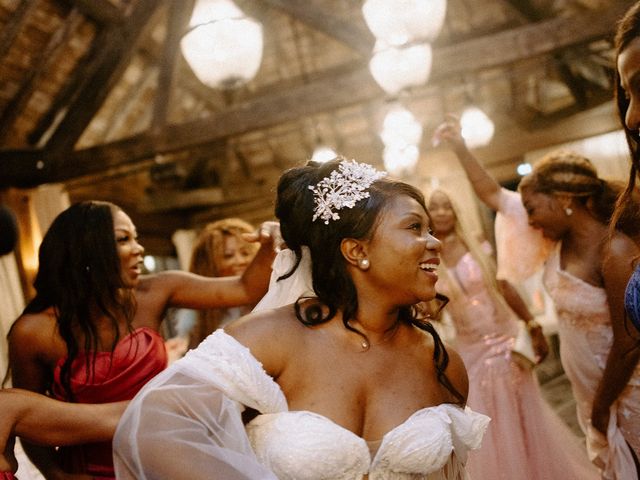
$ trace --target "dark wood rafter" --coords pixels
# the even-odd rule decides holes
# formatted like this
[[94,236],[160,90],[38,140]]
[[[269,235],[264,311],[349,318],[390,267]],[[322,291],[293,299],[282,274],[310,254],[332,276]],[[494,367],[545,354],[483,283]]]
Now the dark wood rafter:
[[108,0],[65,0],[75,7],[84,15],[99,24],[104,25],[113,25],[122,23],[125,19],[127,14]]
[[3,59],[13,44],[17,36],[22,29],[33,10],[37,7],[38,0],[22,0],[16,10],[7,24],[3,26],[2,30],[0,32],[0,60]]
[[[588,101],[588,95],[587,90],[588,82],[573,73],[569,65],[561,52],[555,52],[552,56],[555,69],[563,82],[567,87],[571,93],[578,108],[583,109],[587,107]],[[537,22],[543,20],[543,15],[532,4],[529,0],[504,0],[515,10],[531,22]]]
[[[274,92],[231,106],[227,110],[203,119],[164,128],[154,133],[146,133],[113,143],[77,151],[64,157],[65,169],[51,168],[46,178],[50,181],[60,181],[151,158],[156,155],[184,149],[254,130],[270,127],[281,123],[363,102],[384,99],[384,94],[371,78],[365,61],[351,65],[339,74],[332,72],[307,84],[294,86],[285,91]],[[434,54],[431,84],[449,81],[452,74],[488,69],[551,53],[556,50],[608,36],[615,21],[632,2],[615,0],[605,10],[588,12],[570,17],[558,17],[485,37],[437,49]],[[45,162],[44,170],[49,170],[50,159],[44,153],[39,157],[30,153],[25,154],[26,161],[18,165],[14,158],[15,152],[0,152],[0,165],[12,165],[13,178],[4,181],[23,181],[35,172],[33,161],[40,160]]]
[[502,0],[507,4],[514,10],[522,17],[530,22],[539,21],[543,19],[540,13],[532,4],[530,0]]
[[0,144],[4,141],[11,132],[11,128],[15,120],[23,111],[37,89],[38,82],[42,76],[48,72],[51,66],[55,64],[59,59],[60,52],[65,46],[69,39],[84,20],[83,16],[77,9],[72,9],[62,25],[54,32],[45,48],[40,52],[34,60],[34,66],[28,73],[20,85],[20,87],[11,100],[5,107],[0,116]]
[[263,2],[270,6],[278,9],[292,16],[297,20],[340,41],[362,55],[365,59],[370,56],[373,50],[375,39],[367,29],[357,28],[353,23],[335,15],[328,13],[326,8],[322,8],[314,4],[313,0],[263,0]]
[[[162,2],[158,0],[138,0],[129,13],[127,21],[117,25],[110,25],[106,27],[105,40],[102,44],[102,48],[97,51],[93,62],[88,67],[89,75],[82,88],[72,100],[65,115],[48,141],[45,149],[51,153],[61,155],[58,160],[71,150],[83,132],[102,104],[111,89],[124,72],[134,52],[137,41],[149,20],[156,11]],[[59,164],[58,168],[64,166]]]
[[157,131],[166,125],[167,112],[171,99],[171,94],[174,81],[176,66],[180,48],[180,41],[188,25],[189,20],[195,0],[169,0],[168,16],[167,21],[167,32],[161,57],[159,68],[158,85],[156,93],[151,128],[153,131]]
[[39,145],[48,138],[49,131],[55,128],[62,115],[68,110],[69,106],[77,94],[84,89],[86,84],[92,76],[92,71],[95,67],[95,62],[92,60],[98,55],[98,51],[103,48],[103,44],[109,37],[107,29],[100,29],[94,38],[91,46],[78,62],[72,73],[68,76],[64,85],[55,96],[47,112],[41,117],[27,137],[29,145]]
[[[108,126],[99,142],[105,143],[114,138],[118,131],[122,131],[123,127],[137,109],[150,90],[155,91],[157,87],[158,73],[156,68],[148,67],[143,70],[138,81],[131,85],[126,93],[127,103],[118,109],[113,109],[105,122]],[[148,120],[147,115],[143,116],[137,116],[138,119],[136,123],[142,123],[146,126],[145,120]],[[139,131],[134,124],[133,131]]]

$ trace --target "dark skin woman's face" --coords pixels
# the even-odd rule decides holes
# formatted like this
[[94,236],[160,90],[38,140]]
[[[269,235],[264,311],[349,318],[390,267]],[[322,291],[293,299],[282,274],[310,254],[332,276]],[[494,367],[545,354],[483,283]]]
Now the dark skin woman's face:
[[629,105],[625,115],[625,123],[628,129],[632,131],[637,137],[640,126],[640,37],[630,42],[624,50],[618,55],[617,67],[622,87]]

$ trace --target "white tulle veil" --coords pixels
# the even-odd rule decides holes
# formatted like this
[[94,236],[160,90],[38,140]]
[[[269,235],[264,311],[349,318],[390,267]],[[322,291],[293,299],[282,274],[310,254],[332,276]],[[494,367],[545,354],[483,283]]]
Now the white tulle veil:
[[316,296],[313,289],[311,267],[311,257],[309,248],[303,245],[302,250],[302,257],[297,267],[289,277],[279,280],[278,279],[284,275],[290,273],[296,262],[296,256],[295,252],[289,249],[282,249],[277,255],[273,263],[272,270],[268,292],[265,295],[255,307],[253,311],[259,311],[278,307],[294,303],[301,297],[306,296]]

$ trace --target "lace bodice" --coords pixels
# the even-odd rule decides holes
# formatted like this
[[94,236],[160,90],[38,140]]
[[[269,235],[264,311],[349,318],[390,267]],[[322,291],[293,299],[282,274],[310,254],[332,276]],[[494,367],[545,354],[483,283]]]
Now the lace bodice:
[[579,278],[563,270],[560,265],[560,252],[561,244],[559,243],[550,256],[545,267],[543,280],[546,289],[553,300],[558,316],[559,322],[567,323],[576,328],[587,329],[595,325],[607,326],[610,330],[611,321],[607,297],[604,289],[590,284]]
[[[228,431],[221,418],[212,418],[212,412],[197,412],[198,402],[192,396],[200,390],[196,386],[172,407],[173,400],[168,399],[186,386],[179,378],[190,375],[190,385],[197,379],[215,387],[230,401],[237,405],[238,413],[244,404],[256,409],[261,413],[246,426],[246,436],[252,452],[242,452],[246,459],[243,464],[255,462],[267,467],[279,479],[314,480],[319,479],[356,480],[368,475],[368,480],[405,479],[466,479],[463,466],[468,450],[478,448],[489,421],[489,417],[449,404],[445,404],[419,410],[403,423],[386,434],[372,460],[366,441],[321,415],[306,411],[289,411],[280,388],[244,346],[219,329],[211,335],[195,350],[173,365],[143,390],[126,411],[116,434],[116,466],[126,464],[131,476],[119,475],[125,470],[121,467],[117,470],[118,478],[154,478],[146,475],[145,460],[141,455],[148,450],[140,446],[150,435],[150,431],[137,431],[144,420],[135,417],[153,415],[146,428],[152,428],[151,436],[158,439],[170,434],[162,431],[162,418],[158,418],[153,405],[146,405],[143,397],[162,392],[163,412],[169,408],[180,411],[184,402],[190,402],[187,423],[191,423],[194,415],[198,417],[198,432],[204,426],[207,431]],[[229,450],[228,445],[219,445],[213,433],[198,441],[196,465],[188,478],[198,478],[197,465],[203,451],[211,450],[210,457],[220,458],[219,449]],[[248,475],[228,478],[274,478]],[[171,420],[175,428],[176,416],[173,410]],[[224,407],[225,416],[232,409]],[[184,458],[185,465],[193,460]],[[157,475],[158,466],[152,468]]]
[[295,411],[259,416],[246,427],[249,437],[259,459],[265,464],[281,479],[309,480],[322,478],[343,479],[358,479],[368,473],[370,479],[401,479],[428,478],[429,474],[439,471],[449,463],[449,468],[456,468],[451,460],[454,449],[464,459],[466,449],[478,448],[489,418],[451,405],[440,405],[415,412],[411,417],[385,435],[373,459],[366,441],[323,416],[311,412]]
[[[505,304],[494,297],[485,282],[481,267],[470,252],[466,252],[453,267],[448,267],[448,278],[444,277],[439,287],[443,293],[449,297],[450,301],[446,308],[451,315],[456,332],[457,341],[467,343],[474,343],[498,335],[514,336],[516,331],[516,324],[515,315]],[[457,282],[458,287],[457,291],[452,288],[451,282]],[[490,255],[490,247],[486,244],[485,251]]]

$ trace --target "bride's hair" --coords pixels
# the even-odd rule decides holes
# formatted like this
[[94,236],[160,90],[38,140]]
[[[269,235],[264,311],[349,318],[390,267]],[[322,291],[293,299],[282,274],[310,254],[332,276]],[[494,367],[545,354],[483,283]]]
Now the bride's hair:
[[[275,213],[280,221],[282,236],[287,245],[296,255],[297,261],[292,270],[283,276],[284,279],[296,270],[302,256],[302,246],[308,246],[312,261],[312,282],[317,302],[296,302],[296,315],[303,324],[310,326],[326,322],[333,318],[339,309],[342,313],[342,319],[346,328],[363,336],[365,335],[351,326],[348,321],[354,318],[358,308],[358,300],[356,288],[350,275],[340,247],[344,238],[369,239],[373,234],[383,209],[394,197],[405,195],[417,201],[428,214],[424,197],[418,189],[406,183],[385,177],[375,180],[366,190],[370,195],[356,202],[353,208],[343,208],[338,211],[339,217],[326,222],[320,218],[313,220],[316,205],[313,192],[309,187],[315,187],[322,180],[330,177],[344,159],[339,158],[325,163],[310,162],[305,166],[293,168],[285,172],[278,183]],[[400,307],[399,320],[413,325],[431,334],[434,340],[434,361],[439,381],[463,404],[464,398],[453,386],[444,373],[449,361],[448,354],[438,334],[427,319],[419,317],[418,311],[412,306]],[[438,296],[442,303],[446,303],[446,297]]]

